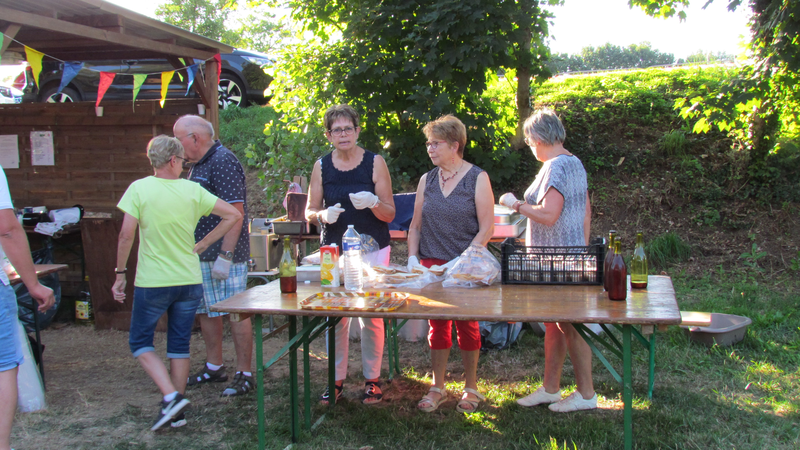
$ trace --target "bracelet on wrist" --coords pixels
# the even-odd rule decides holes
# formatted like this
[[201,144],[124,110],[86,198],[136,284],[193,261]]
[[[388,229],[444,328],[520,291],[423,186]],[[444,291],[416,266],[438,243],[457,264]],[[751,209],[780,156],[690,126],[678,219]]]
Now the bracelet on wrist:
[[117,269],[115,269],[115,273],[118,274],[125,274],[127,272],[127,268],[125,268],[121,270]]
[[512,208],[515,212],[519,213],[520,211],[521,206],[525,203],[524,202],[517,200],[514,204]]

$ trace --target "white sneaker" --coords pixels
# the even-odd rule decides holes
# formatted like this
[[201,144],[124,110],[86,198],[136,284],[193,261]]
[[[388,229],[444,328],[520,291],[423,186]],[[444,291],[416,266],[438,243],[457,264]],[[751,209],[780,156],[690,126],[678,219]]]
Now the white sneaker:
[[575,391],[568,397],[556,403],[549,405],[549,409],[556,412],[569,412],[581,410],[597,409],[597,394],[595,393],[593,397],[589,399],[584,399],[580,392]]
[[521,398],[516,401],[521,406],[529,407],[541,404],[549,404],[561,401],[561,389],[555,393],[547,393],[544,387],[542,386],[532,393],[525,397]]

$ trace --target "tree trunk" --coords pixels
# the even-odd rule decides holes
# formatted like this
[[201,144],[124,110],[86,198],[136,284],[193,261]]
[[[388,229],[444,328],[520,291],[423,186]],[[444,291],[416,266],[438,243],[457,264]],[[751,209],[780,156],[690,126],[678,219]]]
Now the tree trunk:
[[[512,149],[521,149],[525,147],[523,128],[524,121],[530,116],[532,110],[531,105],[530,91],[531,69],[529,65],[522,63],[516,68],[517,82],[516,102],[518,121],[515,135],[511,140],[510,144]],[[530,55],[531,50],[532,34],[531,27],[525,29],[524,39],[521,46],[524,54]],[[530,62],[530,58],[520,58],[521,62],[526,60]]]

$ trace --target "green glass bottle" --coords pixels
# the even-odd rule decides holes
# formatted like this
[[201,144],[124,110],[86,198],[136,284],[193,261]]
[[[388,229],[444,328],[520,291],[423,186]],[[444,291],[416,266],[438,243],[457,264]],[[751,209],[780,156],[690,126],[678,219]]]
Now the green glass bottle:
[[648,282],[648,266],[647,259],[644,248],[643,234],[639,232],[636,237],[636,246],[630,263],[631,271],[631,288],[640,289],[646,289]]
[[610,281],[609,272],[611,264],[614,258],[615,250],[614,243],[616,234],[616,230],[610,230],[609,233],[608,247],[606,251],[604,263],[604,272],[603,270],[604,277],[603,281],[605,291],[609,291],[609,286]]

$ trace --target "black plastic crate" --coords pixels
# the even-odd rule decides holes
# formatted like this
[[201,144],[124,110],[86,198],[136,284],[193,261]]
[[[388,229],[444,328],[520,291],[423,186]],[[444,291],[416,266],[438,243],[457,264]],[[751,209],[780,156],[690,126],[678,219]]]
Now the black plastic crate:
[[605,251],[604,243],[602,238],[597,238],[588,246],[562,246],[558,247],[538,246],[525,246],[523,241],[517,239],[507,238],[501,245],[502,258],[501,262],[502,276],[502,284],[583,284],[594,285],[603,284],[603,270]]

